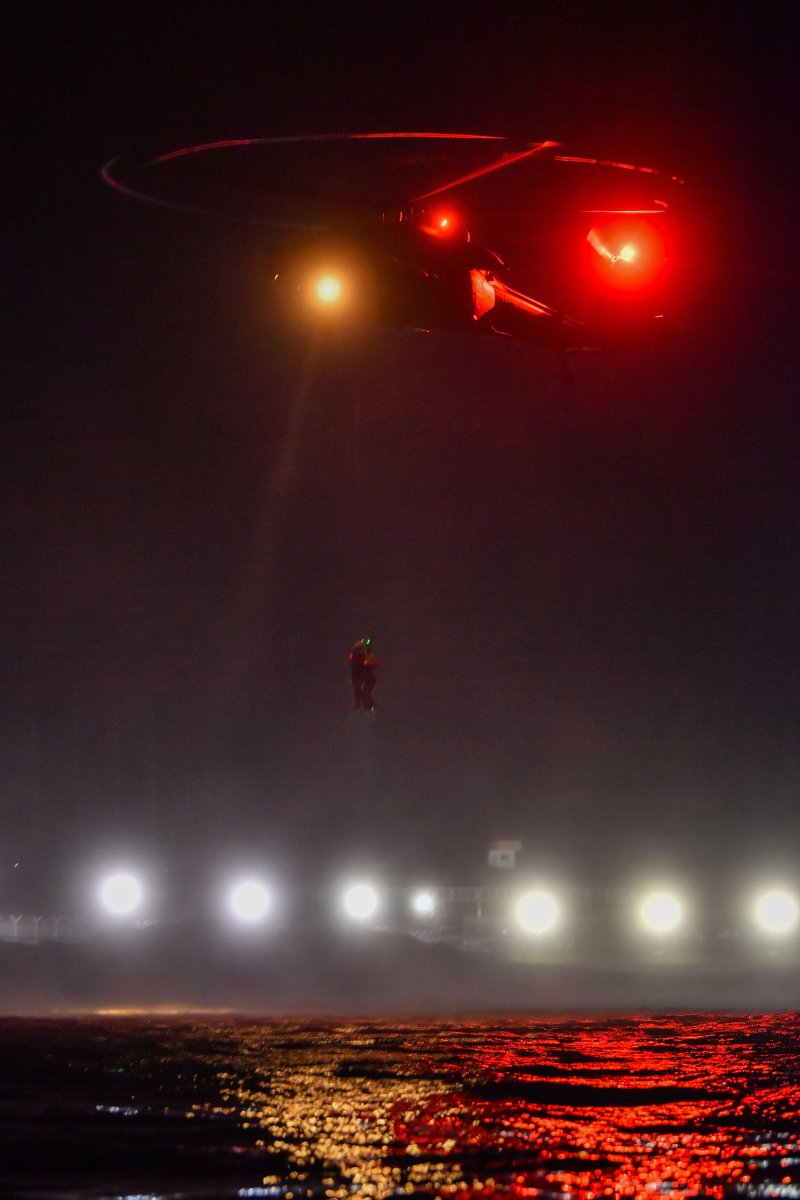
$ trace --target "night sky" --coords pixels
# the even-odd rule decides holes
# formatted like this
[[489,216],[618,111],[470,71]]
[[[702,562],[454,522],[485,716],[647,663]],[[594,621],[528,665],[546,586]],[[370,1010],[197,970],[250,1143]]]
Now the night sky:
[[[796,43],[749,4],[660,6],[492,5],[329,6],[320,18],[304,4],[16,6],[8,37],[5,406],[0,898],[35,897],[111,853],[160,863],[198,878],[220,860],[259,862],[306,879],[359,862],[379,865],[395,878],[475,882],[494,838],[520,837],[528,866],[598,883],[650,866],[718,876],[798,867],[799,712],[796,271]],[[579,360],[571,386],[546,350],[458,335],[366,330],[362,339],[326,344],[288,333],[270,311],[270,253],[262,230],[141,207],[103,187],[97,173],[109,158],[145,146],[160,151],[215,138],[394,129],[465,131],[542,137],[680,173],[698,224],[697,278],[679,334],[670,345]],[[352,712],[346,655],[355,637],[370,632],[381,660],[375,720]]]

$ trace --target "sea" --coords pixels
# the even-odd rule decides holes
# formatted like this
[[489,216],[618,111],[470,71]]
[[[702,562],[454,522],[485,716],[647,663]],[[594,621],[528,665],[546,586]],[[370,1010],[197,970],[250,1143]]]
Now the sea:
[[414,1021],[252,1019],[217,1013],[179,1015],[110,1013],[64,1019],[0,1019],[0,1196],[32,1200],[232,1200],[240,1198],[451,1197],[528,1197],[593,1200],[603,1197],[800,1197],[800,1014],[689,1014]]

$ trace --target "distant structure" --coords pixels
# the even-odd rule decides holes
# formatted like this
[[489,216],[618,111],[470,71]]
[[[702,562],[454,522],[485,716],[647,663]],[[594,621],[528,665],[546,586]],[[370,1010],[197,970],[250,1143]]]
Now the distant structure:
[[513,840],[498,840],[489,847],[488,864],[491,868],[502,870],[514,870],[517,864],[517,857],[523,847],[521,841]]

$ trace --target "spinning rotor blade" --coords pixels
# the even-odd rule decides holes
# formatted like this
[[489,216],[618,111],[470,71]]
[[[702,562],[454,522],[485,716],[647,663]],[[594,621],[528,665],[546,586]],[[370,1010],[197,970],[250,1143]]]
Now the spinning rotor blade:
[[282,137],[228,139],[185,147],[142,159],[113,158],[100,174],[108,185],[133,198],[168,209],[280,228],[325,228],[333,224],[382,218],[382,213],[407,207],[410,196],[435,194],[469,178],[475,178],[535,153],[549,143],[528,145],[520,152],[504,153],[499,160],[491,152],[509,139],[486,134],[386,133],[301,135]]
[[523,151],[506,153],[491,163],[486,165],[458,178],[449,181],[415,198],[411,203],[419,203],[442,193],[456,188],[463,184],[468,183],[540,153],[545,150],[556,147],[559,143],[552,141],[545,141],[527,148]]

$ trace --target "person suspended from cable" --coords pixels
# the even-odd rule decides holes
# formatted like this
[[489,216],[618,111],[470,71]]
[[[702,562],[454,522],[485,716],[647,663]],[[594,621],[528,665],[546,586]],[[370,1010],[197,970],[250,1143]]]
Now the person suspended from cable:
[[373,693],[376,682],[374,671],[380,665],[372,650],[372,637],[365,637],[358,640],[354,645],[349,655],[349,659],[354,697],[354,708],[372,712],[374,708]]

